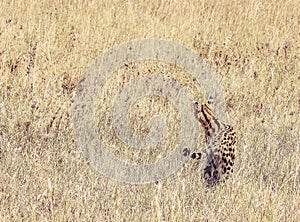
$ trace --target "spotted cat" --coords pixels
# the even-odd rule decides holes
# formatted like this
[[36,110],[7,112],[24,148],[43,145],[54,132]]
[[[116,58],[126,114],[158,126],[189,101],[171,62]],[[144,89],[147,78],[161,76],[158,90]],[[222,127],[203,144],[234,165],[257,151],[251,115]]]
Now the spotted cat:
[[233,167],[235,158],[237,137],[235,132],[232,126],[223,123],[216,118],[212,111],[213,100],[211,97],[206,104],[199,105],[198,102],[194,102],[194,113],[197,120],[199,121],[205,132],[206,147],[203,152],[195,153],[191,153],[191,158],[198,160],[204,160],[204,178],[208,185],[214,185],[228,178],[233,171]]

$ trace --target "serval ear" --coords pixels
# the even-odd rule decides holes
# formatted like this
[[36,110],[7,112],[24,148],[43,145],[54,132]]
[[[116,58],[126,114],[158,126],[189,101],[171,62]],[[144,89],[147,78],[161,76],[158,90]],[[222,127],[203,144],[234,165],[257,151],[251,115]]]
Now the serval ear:
[[211,105],[215,104],[214,103],[214,99],[213,96],[209,96],[208,102],[207,103]]

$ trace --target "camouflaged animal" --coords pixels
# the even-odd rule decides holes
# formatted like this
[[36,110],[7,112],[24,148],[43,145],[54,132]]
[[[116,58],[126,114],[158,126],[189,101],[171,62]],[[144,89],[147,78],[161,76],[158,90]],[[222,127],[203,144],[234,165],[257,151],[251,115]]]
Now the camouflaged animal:
[[233,168],[235,157],[237,137],[236,138],[236,133],[231,126],[223,123],[218,120],[212,112],[212,108],[213,100],[210,98],[206,104],[199,105],[198,102],[194,102],[194,113],[196,118],[201,124],[205,132],[206,148],[201,152],[191,154],[191,158],[195,159],[200,161],[201,159],[205,161],[203,174],[204,178],[208,185],[214,185],[228,178],[233,172]]

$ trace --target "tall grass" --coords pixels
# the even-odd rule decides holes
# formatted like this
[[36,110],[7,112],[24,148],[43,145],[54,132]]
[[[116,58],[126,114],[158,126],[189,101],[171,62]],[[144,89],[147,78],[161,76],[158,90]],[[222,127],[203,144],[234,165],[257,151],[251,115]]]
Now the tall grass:
[[[300,221],[300,187],[299,170],[300,124],[299,120],[300,108],[300,26],[299,1],[245,1],[241,0],[225,1],[129,1],[125,3],[121,1],[42,1],[1,1],[0,34],[0,221],[219,221]],[[140,185],[129,185],[113,181],[101,175],[91,168],[74,141],[71,117],[71,110],[76,88],[85,68],[103,51],[113,46],[137,38],[162,38],[181,43],[197,51],[210,66],[216,70],[218,79],[224,91],[230,122],[238,133],[239,142],[234,176],[226,183],[208,191],[199,177],[200,173],[189,164],[177,174],[161,181],[159,186],[154,184]],[[203,89],[183,73],[178,73],[166,64],[147,63],[133,64],[127,68],[114,73],[115,79],[109,83],[100,98],[111,99],[108,92],[113,92],[116,82],[128,81],[138,71],[145,74],[149,69],[166,75],[170,74],[185,86],[195,98],[204,101]],[[160,113],[170,112],[169,133],[164,142],[172,144],[172,135],[178,128],[176,109],[169,107],[167,102],[158,98],[153,101]],[[132,151],[125,147],[121,153],[111,150],[117,155],[139,161],[143,155],[132,156]],[[139,132],[148,131],[143,122],[132,122]],[[99,127],[107,127],[105,116],[99,116]],[[109,133],[103,135],[109,143],[115,142]],[[144,111],[132,110],[132,119]],[[149,109],[149,103],[141,100],[142,107]],[[204,145],[200,137],[199,148]],[[154,107],[150,113],[158,111]]]

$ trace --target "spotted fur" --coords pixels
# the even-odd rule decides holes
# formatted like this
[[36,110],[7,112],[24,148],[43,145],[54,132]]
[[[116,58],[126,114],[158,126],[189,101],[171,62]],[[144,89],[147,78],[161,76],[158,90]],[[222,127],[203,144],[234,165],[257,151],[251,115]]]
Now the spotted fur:
[[205,132],[206,147],[203,152],[195,153],[191,154],[191,158],[198,160],[204,160],[204,178],[208,185],[213,185],[228,178],[233,172],[233,167],[235,158],[236,148],[236,142],[237,140],[236,133],[231,126],[223,123],[218,120],[212,112],[212,107],[213,101],[211,98],[208,103],[200,105],[198,102],[194,102],[194,113],[196,118],[200,123]]

